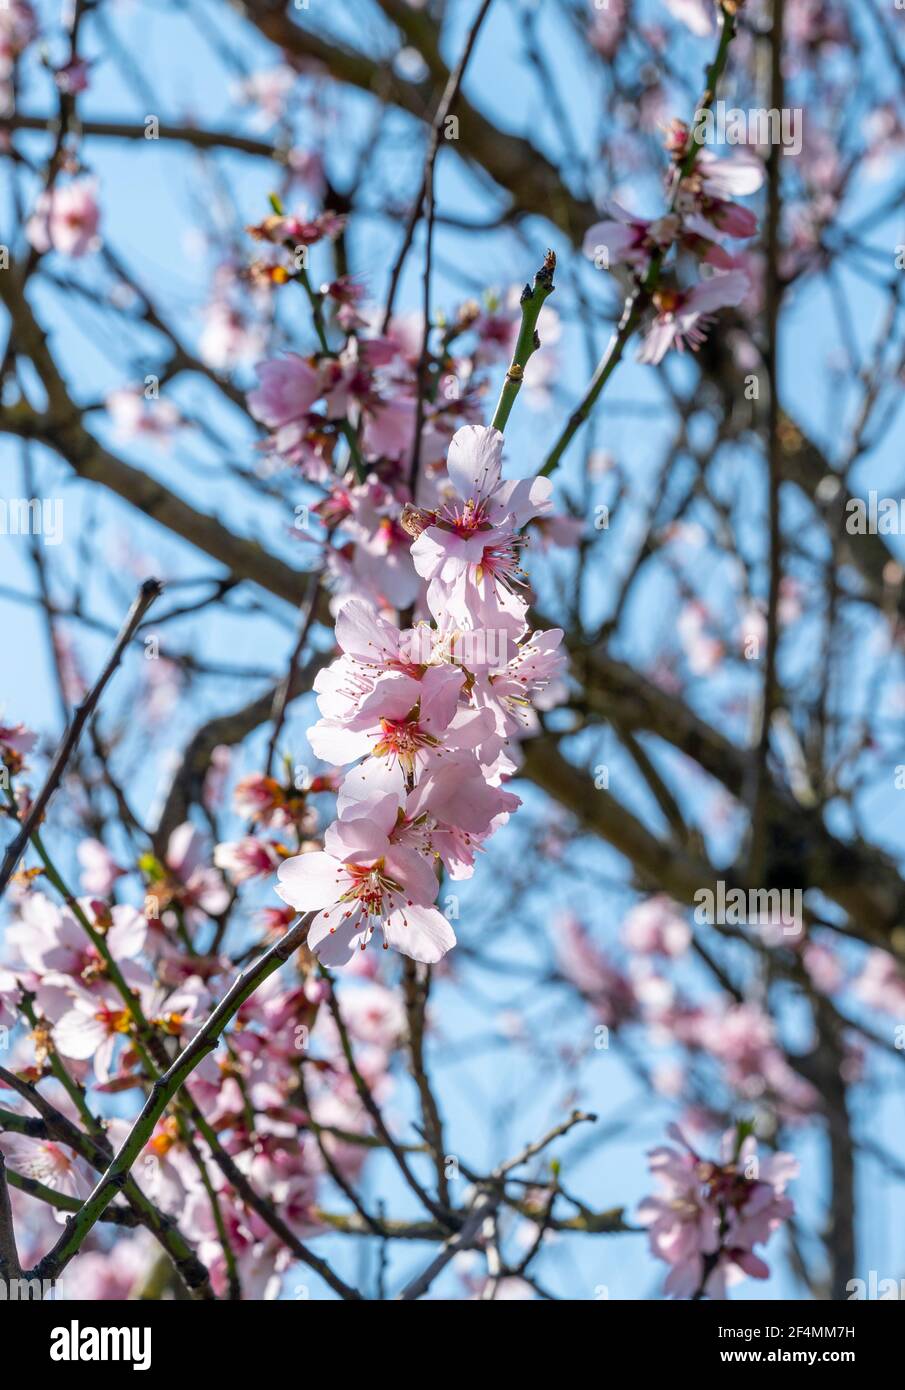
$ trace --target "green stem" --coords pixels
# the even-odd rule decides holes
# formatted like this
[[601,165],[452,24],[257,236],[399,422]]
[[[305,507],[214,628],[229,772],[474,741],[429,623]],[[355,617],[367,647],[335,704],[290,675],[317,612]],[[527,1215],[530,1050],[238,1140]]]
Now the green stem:
[[[105,1133],[103,1127],[90,1110],[83,1088],[76,1082],[62,1062],[56,1051],[52,1045],[47,1055],[52,1074],[68,1094],[91,1135],[97,1140],[103,1140]],[[33,996],[23,995],[20,1005],[20,1009],[34,1031],[38,1026],[39,1022],[31,1003]]]
[[46,1134],[44,1123],[39,1117],[27,1116],[19,1113],[0,1108],[0,1132],[11,1132],[34,1138],[42,1138]]
[[[68,888],[49,856],[38,833],[33,831],[31,840],[43,863],[49,880],[64,899],[105,961],[108,975],[131,1015],[139,1036],[132,1039],[148,1075],[155,1081],[162,1073],[152,1054],[156,1051],[157,1040],[136,996],[129,987],[102,934],[96,930]],[[188,1145],[212,1204],[214,1217],[223,1246],[231,1288],[238,1288],[238,1274],[221,1213],[203,1161],[198,1153]],[[102,1136],[104,1132],[91,1112],[83,1093],[53,1051],[49,1059],[53,1073],[70,1095],[91,1132]],[[34,1028],[37,1020],[26,999],[23,1003],[23,1010]],[[183,1257],[192,1253],[187,1246],[181,1253]],[[161,1062],[165,1068],[167,1058],[161,1057]],[[132,1190],[131,1178],[127,1190]]]
[[231,1243],[217,1192],[211,1180],[206,1164],[194,1144],[190,1144],[190,1148],[210,1205],[227,1268],[227,1279],[231,1300],[241,1300],[241,1285],[235,1253]]
[[507,371],[491,426],[500,431],[504,431],[523,380],[525,366],[532,355],[541,345],[537,330],[537,321],[544,302],[554,290],[553,277],[556,264],[555,252],[547,250],[543,264],[534,276],[533,287],[526,284],[520,299],[521,315],[521,324],[512,361]]
[[540,476],[549,476],[558,465],[563,454],[577,431],[587,418],[608,380],[621,360],[626,346],[642,317],[642,292],[638,290],[626,300],[621,319],[593,376],[583,399],[570,416],[566,425],[540,471]]

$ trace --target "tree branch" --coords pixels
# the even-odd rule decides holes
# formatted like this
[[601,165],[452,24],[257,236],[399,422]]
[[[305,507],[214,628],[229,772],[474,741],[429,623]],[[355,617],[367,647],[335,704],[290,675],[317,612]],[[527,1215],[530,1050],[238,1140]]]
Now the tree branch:
[[158,580],[150,578],[143,582],[123,625],[110,656],[93,687],[77,708],[55,756],[44,785],[32,804],[20,829],[5,853],[0,871],[0,893],[1,897],[30,838],[41,822],[49,802],[59,784],[65,770],[78,745],[84,726],[96,707],[108,683],[118,666],[124,652],[147,611],[162,591],[162,586]]

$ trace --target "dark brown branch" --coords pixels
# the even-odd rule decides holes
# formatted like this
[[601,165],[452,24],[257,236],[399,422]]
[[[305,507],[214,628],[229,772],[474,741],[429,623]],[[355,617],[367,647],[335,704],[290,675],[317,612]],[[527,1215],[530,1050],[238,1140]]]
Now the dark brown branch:
[[[186,143],[203,150],[222,148],[279,161],[285,159],[285,152],[270,143],[225,131],[209,130],[189,125],[159,123],[156,136],[165,141]],[[79,121],[81,135],[88,137],[154,142],[147,137],[147,126],[143,123],[106,119]],[[57,124],[57,118],[21,113],[0,117],[0,131],[40,131],[53,132]]]

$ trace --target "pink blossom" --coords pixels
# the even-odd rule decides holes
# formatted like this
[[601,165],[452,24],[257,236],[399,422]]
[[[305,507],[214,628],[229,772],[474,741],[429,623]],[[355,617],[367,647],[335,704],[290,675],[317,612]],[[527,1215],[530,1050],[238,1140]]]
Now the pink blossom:
[[131,1016],[120,995],[109,982],[105,981],[90,992],[74,984],[69,987],[65,1007],[51,1000],[46,987],[38,994],[45,1013],[53,1022],[54,1045],[63,1057],[79,1061],[91,1060],[96,1078],[103,1084],[110,1079],[113,1058],[117,1043],[130,1032]]
[[609,1027],[618,1027],[636,1014],[637,1004],[632,982],[592,942],[580,920],[571,913],[557,920],[554,941],[557,963],[564,977],[576,986],[583,997],[589,1001],[604,1024]]
[[254,773],[240,780],[236,785],[233,795],[233,804],[237,814],[245,820],[257,822],[264,826],[285,826],[298,823],[304,831],[312,831],[316,825],[316,813],[304,805],[304,792],[289,792],[272,777],[259,773]]
[[127,441],[145,436],[163,445],[167,445],[181,422],[179,412],[171,402],[162,398],[146,398],[141,387],[117,389],[107,396],[105,404],[114,426],[115,435],[119,440]]
[[[94,1186],[92,1171],[87,1163],[66,1146],[48,1139],[40,1139],[13,1133],[2,1133],[0,1137],[0,1147],[11,1169],[24,1177],[40,1183],[63,1195],[85,1200]],[[68,1212],[55,1212],[56,1220],[66,1221]]]
[[707,327],[711,320],[711,311],[721,307],[738,305],[750,289],[750,280],[741,270],[725,273],[716,273],[687,291],[669,290],[656,290],[653,297],[657,313],[646,333],[644,342],[638,354],[638,361],[653,364],[659,363],[672,345],[680,350],[686,346],[694,350],[705,340]]
[[[317,757],[339,766],[367,757],[390,770],[390,783],[400,788],[449,749],[476,748],[492,734],[492,722],[488,714],[459,704],[466,671],[450,664],[423,665],[415,634],[401,632],[359,600],[349,600],[338,612],[336,634],[344,655],[328,669],[319,672],[314,684],[322,719],[308,731],[309,744]],[[376,767],[359,774],[380,781],[381,790],[389,790]]]
[[720,158],[712,150],[701,149],[696,156],[694,174],[703,193],[713,199],[723,200],[750,195],[758,191],[763,184],[765,175],[763,161],[755,151],[737,150],[731,156]]
[[37,742],[37,734],[27,728],[23,722],[7,725],[0,722],[0,757],[5,761],[21,765],[21,761],[34,747]]
[[102,842],[96,839],[88,838],[80,842],[77,851],[77,856],[82,867],[81,885],[84,892],[101,897],[107,897],[112,890],[114,884],[126,871],[119,866],[110,852]]
[[26,225],[26,233],[32,246],[42,254],[54,249],[64,256],[78,258],[98,248],[101,242],[98,233],[100,217],[96,179],[81,177],[67,184],[58,185],[39,194],[34,211]]
[[[764,164],[756,153],[742,150],[727,158],[718,158],[711,150],[703,149],[698,152],[693,171],[682,181],[676,200],[676,208],[683,216],[683,232],[686,238],[697,236],[714,242],[720,235],[747,239],[757,232],[757,219],[754,213],[730,200],[735,197],[751,195],[760,188],[764,180]],[[712,251],[704,257],[712,262],[714,258]]]
[[[134,1025],[131,1012],[112,983],[105,979],[97,981],[91,990],[76,982],[68,982],[64,996],[53,991],[59,977],[49,976],[37,994],[44,1013],[53,1023],[54,1043],[63,1056],[79,1061],[91,1061],[97,1081],[105,1088],[111,1081],[111,1067],[118,1042],[130,1037]],[[190,1037],[200,1024],[209,998],[201,979],[191,977],[170,996],[146,975],[138,981],[124,969],[123,973],[137,988],[146,1016],[158,1029],[175,1037]]]
[[693,674],[699,676],[707,675],[719,668],[725,654],[724,644],[707,629],[712,617],[700,602],[690,601],[684,605],[679,614],[676,629]]
[[[497,669],[486,672],[477,667],[474,674],[473,697],[478,707],[488,709],[494,716],[496,733],[502,738],[531,734],[540,730],[534,708],[548,708],[547,697],[551,684],[558,683],[566,668],[566,658],[560,649],[564,633],[560,628],[530,633],[516,648],[513,655],[504,665],[501,661]],[[562,693],[558,688],[554,694],[558,696]]]
[[397,993],[375,982],[364,982],[346,993],[343,1000],[343,1014],[345,1023],[351,1035],[361,1041],[380,1048],[389,1055],[407,1035],[407,1023],[405,1009],[401,999]]
[[620,263],[632,266],[642,271],[646,269],[654,252],[663,250],[674,242],[679,229],[679,217],[670,215],[654,220],[637,217],[626,211],[617,201],[611,199],[604,205],[611,218],[592,225],[584,236],[583,253],[596,263],[604,256],[602,268],[607,269]]
[[20,995],[20,988],[16,975],[10,971],[0,967],[0,1027],[11,1028],[17,1017]]
[[723,1063],[729,1084],[741,1095],[755,1100],[770,1094],[779,1101],[784,1112],[798,1116],[812,1112],[819,1103],[819,1097],[813,1087],[792,1069],[776,1041],[773,1020],[754,1002],[733,1003],[700,1011],[689,1023],[686,1038]]
[[[455,942],[450,929],[434,908],[438,858],[454,878],[468,878],[483,842],[519,804],[500,784],[516,767],[507,750],[512,737],[534,729],[529,705],[553,704],[564,664],[560,631],[532,634],[518,646],[514,639],[526,633],[526,602],[512,589],[501,556],[516,556],[522,540],[516,530],[550,504],[548,480],[501,482],[502,437],[497,431],[471,426],[458,430],[449,449],[448,479],[457,500],[442,500],[431,510],[408,506],[401,519],[408,533],[418,536],[410,551],[422,578],[429,578],[428,601],[437,622],[402,631],[362,598],[349,598],[337,607],[336,636],[341,655],[313,682],[321,718],[307,733],[315,756],[336,766],[357,763],[344,777],[338,800],[338,818],[325,834],[325,851],[296,857],[279,868],[280,895],[301,911],[321,909],[308,941],[324,958],[346,964],[379,924],[388,943],[420,959],[437,959]],[[336,488],[320,509],[326,524],[356,530],[364,543],[391,518],[389,491],[374,478],[357,488]],[[335,393],[367,391],[349,372],[352,358],[342,363],[327,397],[328,410],[336,409]],[[388,339],[363,344],[356,360],[367,367],[383,364],[396,353]],[[402,897],[417,866],[428,875],[430,894],[414,887],[404,906],[420,931],[401,931]],[[387,869],[385,850],[406,857],[401,878]],[[375,823],[382,838],[374,845]]]
[[38,25],[34,10],[28,0],[9,0],[0,9],[0,79],[7,79],[12,72],[14,63],[38,34]]
[[293,68],[285,64],[279,64],[270,68],[255,72],[241,82],[234,84],[234,96],[240,101],[258,108],[257,124],[263,129],[283,117],[287,100],[298,75]]
[[400,524],[401,506],[390,489],[372,476],[367,482],[344,493],[345,511],[342,528],[354,538],[355,546],[350,568],[349,589],[353,592],[373,594],[399,611],[413,604],[420,590],[420,582],[413,565],[411,554],[412,537]]
[[551,482],[545,478],[501,482],[503,437],[497,430],[476,426],[466,426],[457,431],[450,446],[447,468],[454,499],[417,520],[422,529],[411,549],[416,571],[428,582],[427,601],[434,618],[442,617],[465,628],[500,628],[516,633],[524,629],[524,603],[514,590],[526,579],[520,563],[521,540],[516,531],[533,517],[550,509]]
[[187,821],[175,829],[170,835],[166,855],[166,865],[176,877],[179,887],[179,899],[191,912],[196,908],[207,914],[215,916],[224,911],[229,904],[229,893],[220,874],[205,863],[206,854],[203,836]]
[[871,948],[867,953],[865,964],[854,985],[855,994],[870,1008],[905,1020],[905,979],[899,966],[891,954],[878,948]]
[[407,793],[385,769],[383,777],[346,777],[337,802],[340,814],[350,816],[369,815],[373,798],[384,792],[394,795],[398,805],[397,822],[391,834],[394,843],[403,844],[428,857],[439,856],[452,879],[465,879],[472,875],[476,853],[482,849],[482,841],[502,825],[521,803],[518,797],[491,782],[487,771],[470,753],[447,751],[443,759],[437,761],[423,773],[413,791]]
[[417,960],[435,963],[455,944],[455,935],[443,915],[433,907],[439,886],[431,864],[419,854],[391,843],[388,834],[397,819],[397,801],[391,795],[374,800],[367,815],[336,820],[325,834],[325,850],[287,859],[279,869],[277,892],[299,912],[316,912],[308,937],[308,946],[328,965],[346,965],[357,947],[364,949],[377,927],[382,931],[385,947],[392,947]]
[[77,58],[54,70],[54,79],[57,87],[60,92],[73,95],[87,90],[89,85],[89,75],[91,63]]
[[[44,895],[36,892],[24,899],[17,919],[7,929],[6,940],[23,964],[39,978],[68,986],[70,982],[101,988],[107,966],[83,928],[68,908],[60,908]],[[119,905],[109,908],[104,904],[85,899],[79,905],[89,918],[101,924],[108,948],[128,980],[136,984],[147,980],[147,974],[138,963],[144,947],[147,928],[146,919],[132,907]]]
[[[802,957],[805,968],[816,988],[825,994],[833,994],[845,983],[845,970],[838,956],[827,944],[808,940],[802,948]],[[902,995],[903,1010],[905,1010],[905,986]]]
[[304,187],[311,196],[318,199],[322,197],[325,189],[325,177],[323,159],[317,151],[300,147],[293,147],[287,155],[287,164],[292,173],[294,181]]
[[626,0],[612,0],[604,9],[595,8],[593,20],[588,29],[588,40],[601,56],[608,60],[613,59],[618,51],[625,31],[626,11]]
[[204,778],[202,797],[204,806],[212,810],[219,806],[222,802],[233,755],[232,749],[227,744],[217,744],[211,753],[209,766]]
[[379,403],[366,412],[362,440],[367,457],[384,457],[398,460],[409,455],[413,445],[416,414],[416,402],[412,399],[397,395],[389,400]]
[[58,1283],[65,1300],[106,1301],[127,1301],[144,1284],[144,1277],[153,1266],[155,1257],[153,1239],[147,1231],[139,1231],[135,1237],[118,1239],[111,1247],[100,1250],[81,1249],[78,1261],[65,1270]]
[[281,861],[281,857],[275,846],[253,836],[247,836],[239,841],[219,843],[214,849],[214,862],[217,867],[226,870],[237,884],[255,877],[271,875]]
[[[167,1212],[177,1214],[182,1212],[189,1194],[200,1182],[198,1171],[191,1157],[187,1144],[180,1139],[178,1122],[175,1116],[167,1115],[158,1121],[151,1136],[135,1166],[135,1174],[143,1191]],[[117,1137],[118,1122],[114,1121],[110,1128]],[[128,1132],[128,1126],[124,1126],[123,1140]]]
[[657,895],[636,905],[625,917],[622,929],[623,940],[628,949],[645,955],[680,956],[687,950],[691,939],[690,928],[673,901],[664,895]]
[[[457,700],[466,674],[461,669],[450,666],[429,667],[420,679],[397,671],[377,676],[372,691],[361,700],[355,713],[343,719],[324,717],[308,731],[308,741],[316,757],[338,766],[368,757],[370,765],[357,771],[355,775],[386,788],[381,768],[386,768],[391,785],[401,787],[443,756],[445,749],[475,748],[486,742],[492,731],[491,719],[482,712],[460,707]],[[322,682],[318,704],[323,709],[332,707],[336,692],[326,690],[327,681]]]
[[734,1130],[724,1135],[722,1162],[703,1160],[687,1143],[674,1125],[669,1133],[682,1147],[678,1150],[664,1145],[649,1152],[650,1169],[660,1183],[663,1195],[646,1198],[638,1208],[637,1219],[648,1228],[651,1252],[671,1266],[664,1292],[675,1297],[690,1298],[704,1293],[714,1298],[725,1298],[727,1285],[737,1283],[745,1277],[767,1278],[770,1270],[752,1247],[766,1243],[775,1230],[793,1214],[793,1204],[785,1194],[786,1184],[797,1174],[798,1166],[792,1154],[778,1153],[759,1163],[756,1154],[756,1141],[749,1135],[740,1145]]
[[817,45],[826,44],[845,45],[851,43],[851,35],[847,17],[842,8],[831,0],[794,0],[788,18],[788,35],[791,42],[801,45]]
[[320,375],[307,359],[290,352],[283,357],[263,362],[257,368],[260,386],[247,395],[250,412],[269,429],[279,431],[285,427],[303,420],[321,393]]
[[199,353],[205,364],[217,371],[230,370],[240,363],[254,359],[263,349],[263,336],[259,327],[250,322],[242,312],[218,293],[202,311],[203,326],[199,339]]

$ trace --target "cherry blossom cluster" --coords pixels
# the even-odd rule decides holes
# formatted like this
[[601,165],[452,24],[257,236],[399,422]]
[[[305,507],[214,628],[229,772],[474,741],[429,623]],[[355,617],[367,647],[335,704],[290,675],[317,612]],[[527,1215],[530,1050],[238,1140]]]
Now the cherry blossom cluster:
[[379,928],[384,943],[421,962],[437,962],[456,942],[451,926],[436,907],[441,870],[458,880],[473,874],[476,852],[521,803],[503,784],[518,768],[517,741],[534,727],[534,706],[548,702],[564,669],[560,630],[531,632],[521,559],[524,524],[549,509],[551,486],[546,479],[502,481],[503,435],[491,428],[472,425],[459,429],[450,444],[446,481],[433,508],[407,506],[402,517],[430,619],[402,629],[362,599],[347,598],[338,609],[335,634],[342,655],[314,680],[321,718],[307,733],[314,755],[335,767],[349,767],[340,785],[336,818],[324,835],[324,850],[291,857],[279,866],[279,894],[298,911],[314,913],[308,944],[326,964],[345,965]]
[[[738,1000],[724,992],[700,999],[678,980],[678,967],[689,957],[692,940],[691,927],[677,905],[661,894],[632,907],[622,923],[620,957],[593,944],[581,920],[571,915],[559,920],[556,940],[559,971],[582,993],[601,1025],[613,1031],[641,1028],[656,1045],[650,1075],[653,1090],[666,1099],[686,1098],[688,1122],[707,1130],[719,1125],[725,1114],[718,1104],[721,1096],[727,1109],[740,1102],[767,1110],[787,1124],[800,1124],[820,1112],[820,1097],[813,1085],[793,1069],[782,1047],[775,1022],[758,999]],[[868,953],[862,972],[849,982],[837,954],[825,944],[804,939],[794,945],[802,968],[820,993],[833,994],[851,982],[857,996],[894,1015],[901,1006],[901,984],[892,957],[884,952]],[[852,1079],[860,1073],[860,1057],[852,1044],[846,1050],[846,1072]]]
[[666,142],[672,160],[667,181],[670,192],[670,211],[657,219],[646,219],[630,213],[613,198],[604,207],[609,217],[589,228],[584,241],[584,252],[600,269],[628,268],[637,285],[643,285],[654,263],[658,268],[670,251],[687,255],[701,268],[702,278],[685,289],[658,279],[651,295],[654,311],[638,354],[638,361],[658,364],[671,347],[697,349],[704,340],[715,309],[739,305],[752,289],[752,269],[745,259],[726,250],[720,238],[747,239],[755,234],[758,223],[753,213],[732,200],[757,192],[763,181],[763,163],[756,154],[744,150],[721,160],[710,149],[696,149],[693,166],[686,172],[686,162],[695,137],[686,124],[674,119],[668,128]]
[[727,1289],[748,1276],[759,1279],[769,1278],[769,1268],[753,1247],[765,1244],[775,1231],[793,1215],[794,1206],[784,1189],[798,1173],[798,1161],[789,1153],[777,1152],[760,1161],[755,1138],[742,1127],[724,1134],[720,1161],[702,1158],[688,1143],[674,1124],[667,1131],[680,1147],[660,1146],[649,1152],[649,1167],[661,1186],[661,1194],[645,1198],[637,1212],[638,1220],[648,1228],[651,1253],[671,1266],[664,1292],[678,1298],[700,1297],[725,1298]]
[[[4,934],[4,962],[0,969],[0,1038],[3,1066],[27,1082],[41,1082],[42,1095],[79,1129],[78,1094],[137,1094],[147,1080],[149,1036],[170,1059],[190,1042],[235,977],[236,961],[223,950],[217,925],[232,897],[217,863],[242,862],[237,846],[219,845],[214,853],[197,828],[186,822],[173,830],[159,859],[151,852],[123,865],[98,839],[84,838],[78,845],[82,895],[61,906],[43,891],[33,871],[16,875],[13,916]],[[348,1067],[330,1003],[330,985],[319,976],[313,956],[302,947],[292,972],[274,973],[241,1007],[226,1050],[204,1059],[191,1076],[185,1095],[221,1141],[242,1175],[275,1201],[286,1224],[300,1239],[324,1228],[318,1203],[325,1178],[338,1171],[348,1183],[360,1180],[372,1124]],[[162,1212],[176,1219],[209,1271],[215,1293],[226,1296],[236,1275],[247,1298],[275,1297],[293,1257],[229,1181],[182,1104],[162,1115],[134,1167],[133,1179]],[[376,958],[357,957],[343,996],[342,1026],[355,1049],[356,1069],[382,1104],[394,1094],[393,1065],[407,1028],[399,993],[376,980]],[[239,842],[267,854],[267,872],[307,841],[318,825],[309,797],[335,789],[331,778],[311,778],[301,790],[255,773],[234,787],[234,808],[245,820],[279,838]],[[13,1171],[64,1199],[85,1199],[97,1175],[81,1153],[56,1138],[28,1134],[31,1109],[18,1093],[0,1083],[3,1111],[21,1118],[22,1132],[3,1127],[0,1149]],[[143,1231],[101,1260],[99,1243],[91,1237],[69,1292],[80,1297],[126,1298],[140,1290],[154,1259]],[[31,1263],[52,1244],[67,1213],[12,1189],[12,1204],[23,1241],[19,1252]],[[0,722],[0,758],[22,809],[29,803],[21,780],[37,738],[23,723]],[[269,936],[284,932],[288,914],[275,909],[261,915]],[[116,1147],[131,1127],[125,1118],[106,1119],[107,1138]]]
[[[7,963],[0,971],[0,1027],[11,1030],[23,1012],[32,1025],[3,1056],[4,1065],[26,1080],[42,1082],[42,1093],[64,1116],[78,1124],[73,1085],[108,1094],[129,1093],[144,1081],[138,1010],[170,1056],[190,1041],[235,975],[235,962],[219,951],[200,952],[188,944],[230,897],[197,831],[186,824],[175,831],[159,871],[143,866],[148,888],[143,912],[108,897],[125,873],[95,841],[79,846],[84,878],[104,897],[81,896],[72,907],[60,907],[34,887],[20,893],[15,919],[5,935]],[[329,1164],[351,1183],[361,1176],[371,1123],[347,1066],[332,1015],[325,1005],[331,991],[303,949],[293,974],[274,974],[243,1005],[225,1052],[203,1060],[188,1082],[187,1097],[217,1134],[228,1134],[228,1154],[257,1190],[269,1193],[289,1227],[301,1238],[323,1228],[317,1201]],[[179,1106],[162,1116],[134,1168],[134,1179],[155,1204],[178,1222],[210,1272],[215,1292],[228,1294],[230,1277],[221,1224],[246,1298],[275,1296],[292,1255],[223,1175],[204,1140],[188,1124]],[[376,980],[368,960],[359,958],[343,1000],[343,1024],[356,1050],[357,1068],[382,1102],[392,1094],[391,1066],[405,1034],[405,1013],[398,994]],[[97,1177],[82,1155],[58,1140],[5,1131],[0,1148],[14,1171],[64,1197],[85,1199]],[[141,1235],[116,1256],[113,1269],[79,1265],[78,1296],[127,1298],[147,1272],[150,1254]],[[54,1223],[67,1215],[13,1191],[13,1203],[36,1256],[55,1240]],[[31,1111],[16,1093],[2,1088],[2,1108],[27,1120]],[[114,1148],[126,1136],[130,1123],[113,1117],[105,1126]],[[83,928],[82,916],[104,942],[99,952]]]
[[[442,504],[447,487],[446,454],[456,428],[480,421],[489,368],[512,355],[520,321],[517,298],[488,295],[483,304],[467,300],[444,324],[428,355],[429,388],[422,402],[417,480],[411,470],[418,420],[419,368],[423,345],[423,320],[416,314],[391,319],[384,330],[375,332],[375,312],[362,302],[362,286],[345,279],[321,287],[320,301],[346,336],[341,348],[305,356],[291,351],[257,365],[259,384],[248,396],[249,411],[270,432],[265,449],[273,463],[290,468],[320,492],[291,534],[309,545],[318,544],[318,527],[324,532],[320,559],[337,600],[347,593],[366,597],[379,609],[405,610],[418,600],[423,586],[411,549],[412,537],[403,524],[403,510],[415,502],[427,510]],[[533,356],[525,376],[528,405],[543,403],[546,373],[555,369],[555,351]],[[552,516],[534,517],[538,539],[556,544],[572,543],[581,525],[572,519]],[[337,466],[338,449],[351,433],[356,443],[352,467]],[[545,341],[555,342],[558,326],[553,310],[545,310]]]

